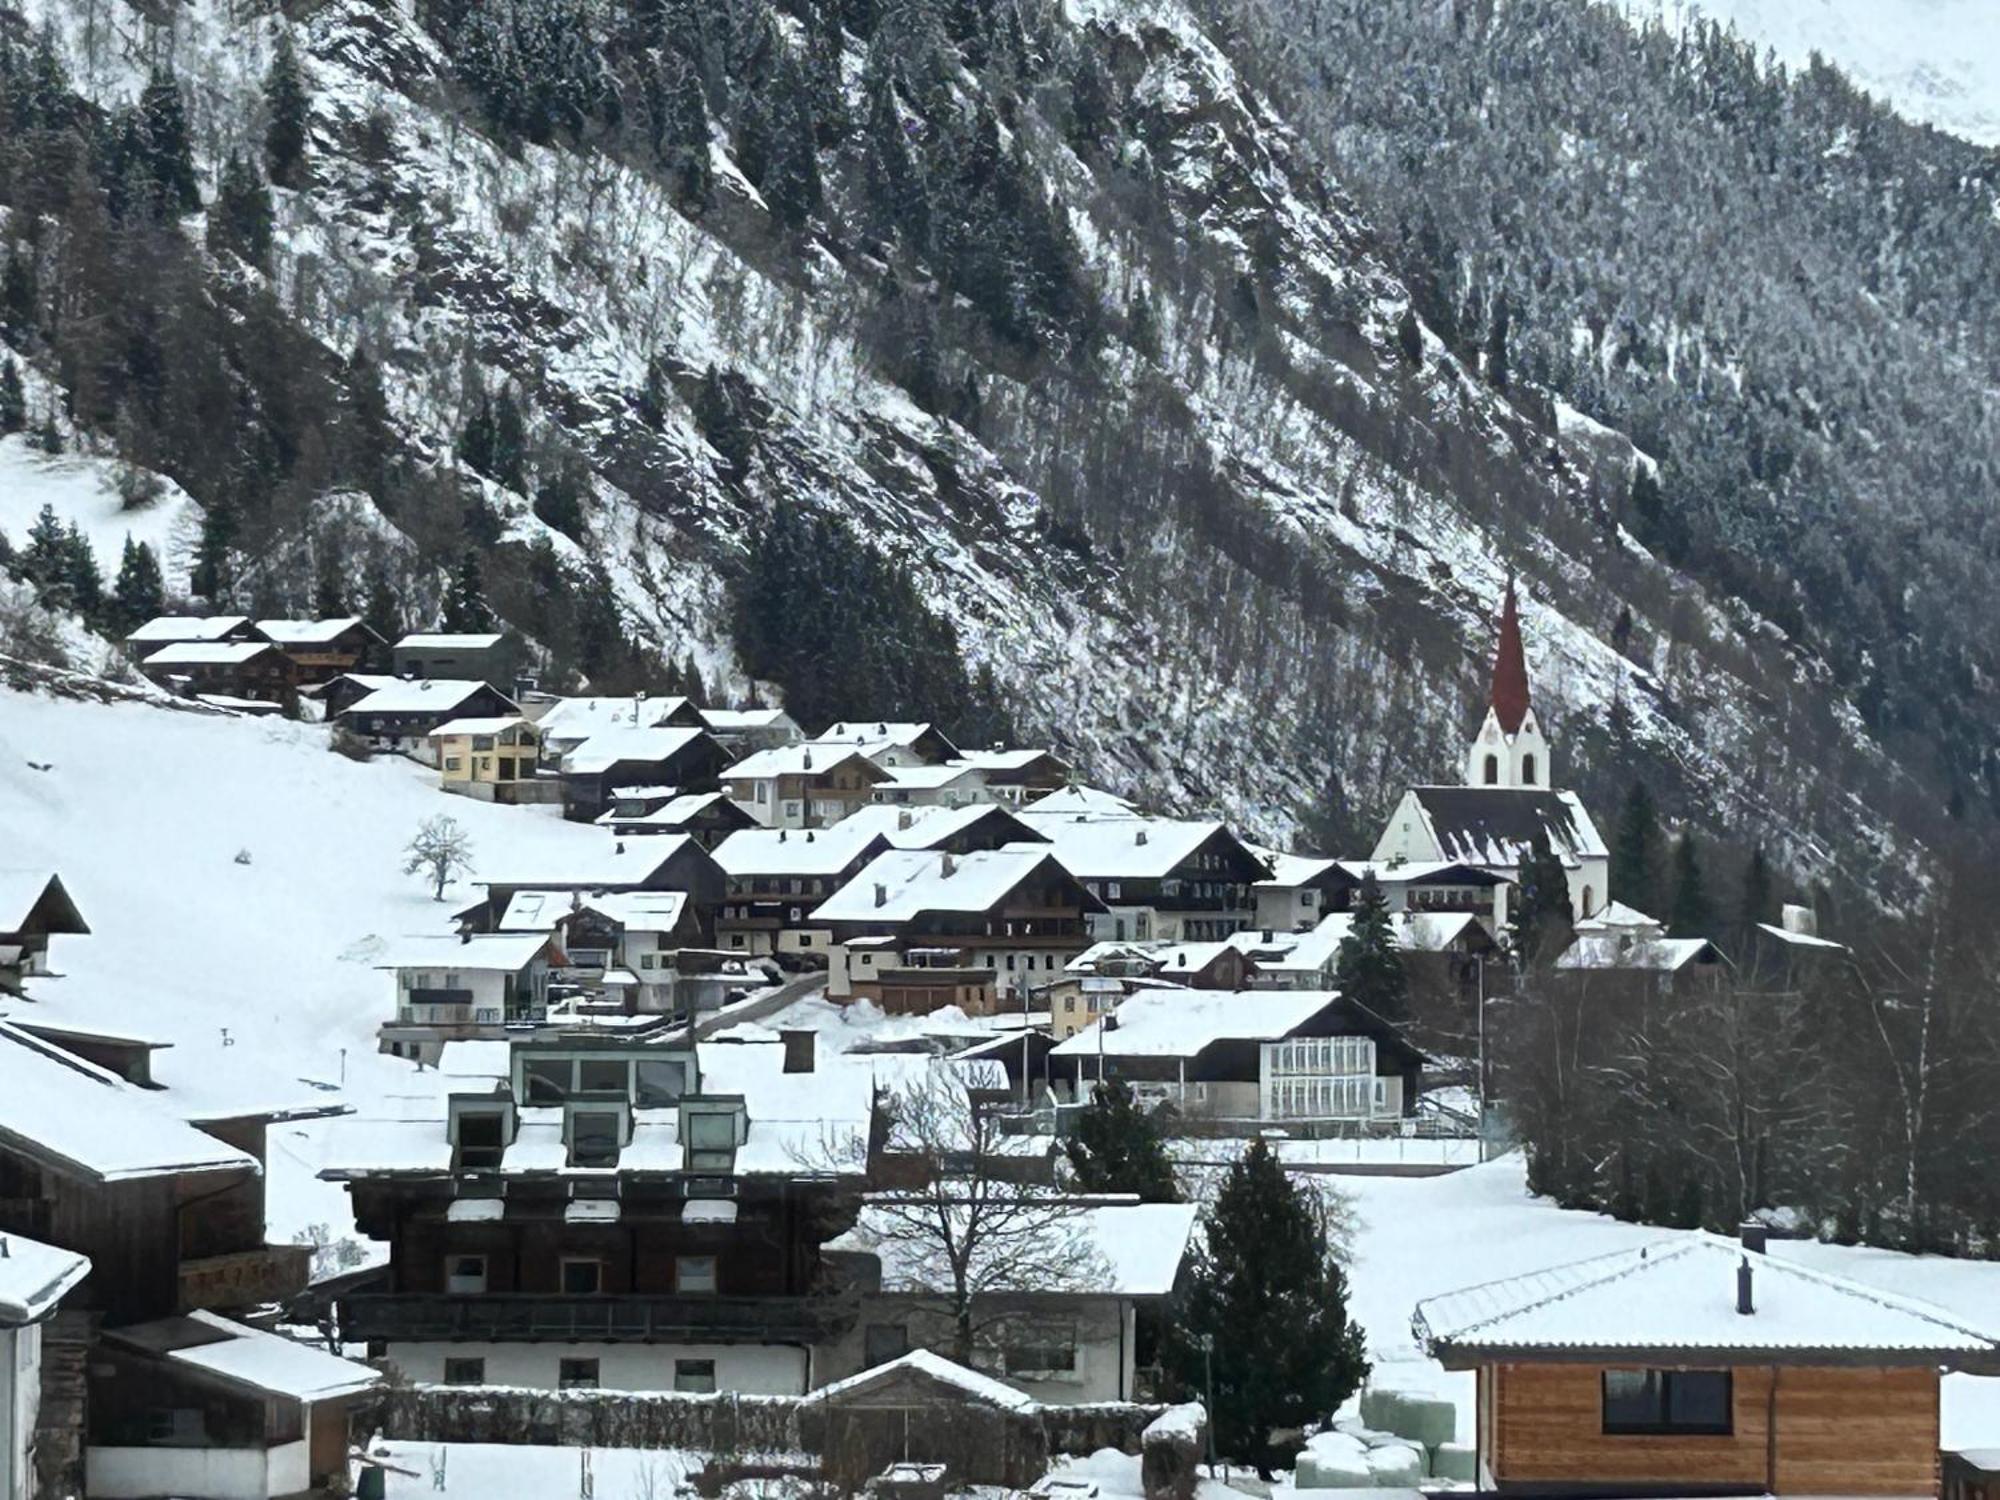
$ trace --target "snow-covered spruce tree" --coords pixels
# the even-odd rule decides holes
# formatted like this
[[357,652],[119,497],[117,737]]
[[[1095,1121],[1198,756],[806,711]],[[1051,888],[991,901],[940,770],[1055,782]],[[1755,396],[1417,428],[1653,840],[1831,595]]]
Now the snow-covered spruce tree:
[[304,76],[289,30],[280,33],[263,89],[266,120],[264,143],[265,169],[272,184],[287,188],[303,186],[311,101]]
[[478,632],[491,630],[495,620],[485,598],[482,568],[478,551],[469,547],[464,550],[454,571],[443,604],[441,623],[446,632]]
[[128,533],[110,599],[109,622],[116,633],[122,635],[162,613],[165,607],[164,584],[158,558],[148,543],[134,540]]
[[1659,890],[1662,837],[1656,806],[1644,780],[1633,782],[1621,805],[1612,846],[1609,876],[1609,897],[1655,917],[1664,915]]
[[1261,1137],[1231,1167],[1215,1201],[1203,1218],[1204,1240],[1186,1291],[1169,1318],[1161,1356],[1177,1395],[1208,1402],[1217,1452],[1234,1462],[1255,1464],[1266,1477],[1279,1458],[1270,1434],[1326,1420],[1359,1388],[1369,1369],[1364,1330],[1348,1320],[1346,1278],[1334,1255],[1320,1205],[1294,1186]]
[[170,65],[156,65],[139,99],[138,110],[147,174],[154,183],[165,212],[185,213],[199,207],[201,202],[191,150],[191,134],[179,82]]
[[1392,1024],[1401,1025],[1407,1020],[1409,995],[1408,978],[1398,949],[1385,895],[1372,870],[1366,874],[1356,895],[1350,928],[1337,949],[1335,984],[1344,997]]
[[10,355],[0,361],[0,435],[16,434],[25,428],[27,420],[26,399],[18,365]]
[[1107,1080],[1094,1087],[1089,1105],[1076,1116],[1064,1146],[1075,1187],[1085,1192],[1135,1194],[1144,1202],[1180,1202],[1182,1195],[1158,1129],[1150,1115],[1137,1107],[1130,1086],[1119,1080]]
[[1707,937],[1714,918],[1713,906],[1708,894],[1698,843],[1692,829],[1684,829],[1674,844],[1672,856],[1672,886],[1669,922],[1670,933],[1677,937]]
[[252,164],[238,153],[231,152],[222,169],[208,219],[207,242],[211,251],[232,253],[250,265],[268,271],[273,237],[273,210],[269,191]]

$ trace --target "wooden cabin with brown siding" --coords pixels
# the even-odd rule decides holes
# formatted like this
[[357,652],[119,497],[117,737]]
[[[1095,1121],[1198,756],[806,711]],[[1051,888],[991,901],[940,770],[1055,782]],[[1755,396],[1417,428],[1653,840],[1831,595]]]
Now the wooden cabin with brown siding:
[[1434,1298],[1419,1305],[1412,1323],[1417,1337],[1447,1368],[1476,1370],[1478,1482],[1502,1492],[1701,1495],[1934,1496],[1939,1493],[1939,1372],[2000,1370],[2000,1344],[1944,1311],[1767,1254],[1762,1235],[1748,1230],[1742,1242],[1695,1233]]

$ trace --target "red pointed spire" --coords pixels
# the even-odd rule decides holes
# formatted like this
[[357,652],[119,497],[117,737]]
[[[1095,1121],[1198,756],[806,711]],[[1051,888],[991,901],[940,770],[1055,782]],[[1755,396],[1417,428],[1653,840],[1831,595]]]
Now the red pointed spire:
[[1520,630],[1517,597],[1513,579],[1510,575],[1503,605],[1491,686],[1490,704],[1504,733],[1512,735],[1518,732],[1530,708],[1529,680]]

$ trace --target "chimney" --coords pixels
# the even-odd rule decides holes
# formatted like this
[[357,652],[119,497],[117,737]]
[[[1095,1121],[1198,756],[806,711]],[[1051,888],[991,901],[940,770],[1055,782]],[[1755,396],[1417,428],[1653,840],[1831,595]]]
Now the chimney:
[[897,826],[899,831],[907,830],[913,826],[914,820],[913,815],[909,810],[905,809],[898,812],[897,817]]
[[805,840],[808,844],[814,842],[815,836],[813,829],[806,829],[804,835]]
[[1148,831],[1142,828],[1137,831],[1135,837],[1136,844],[1142,846],[1148,844]]
[[812,753],[809,746],[802,751],[802,760],[803,768],[809,771],[813,768]]
[[1788,903],[1783,906],[1781,914],[1781,925],[1786,932],[1796,935],[1814,937],[1818,936],[1818,926],[1816,913],[1812,908],[1802,905]]
[[1741,1315],[1751,1315],[1754,1311],[1753,1281],[1754,1275],[1748,1255],[1746,1253],[1741,1259],[1737,1272],[1737,1312]]
[[778,831],[779,833],[779,841],[781,844],[787,842],[787,830],[781,827]]
[[780,1032],[783,1048],[783,1072],[789,1074],[812,1073],[815,1069],[815,1055],[816,1033],[809,1029],[785,1029]]
[[1739,1227],[1739,1232],[1741,1247],[1746,1253],[1766,1254],[1769,1233],[1768,1226],[1761,1222],[1746,1219]]
[[615,850],[616,854],[623,855],[626,851],[626,846],[622,840],[616,843]]
[[949,878],[955,873],[957,865],[955,856],[949,851],[942,853],[940,869],[941,878]]
[[878,882],[873,886],[874,898],[874,905],[878,908],[886,906],[887,893],[885,884]]

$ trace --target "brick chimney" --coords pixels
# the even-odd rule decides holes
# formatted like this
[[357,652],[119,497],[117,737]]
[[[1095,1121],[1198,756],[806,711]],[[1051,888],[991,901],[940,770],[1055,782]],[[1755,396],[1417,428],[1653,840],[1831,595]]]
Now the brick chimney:
[[783,1029],[780,1033],[783,1049],[783,1072],[790,1074],[812,1073],[815,1069],[816,1034],[812,1029]]

